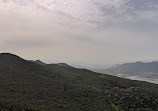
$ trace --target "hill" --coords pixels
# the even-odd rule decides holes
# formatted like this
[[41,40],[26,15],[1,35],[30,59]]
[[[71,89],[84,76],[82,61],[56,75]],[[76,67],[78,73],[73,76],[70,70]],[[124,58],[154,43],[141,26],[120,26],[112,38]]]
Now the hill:
[[15,111],[17,108],[25,110],[29,110],[34,111],[34,110],[53,111],[115,111],[128,111],[126,110],[134,111],[138,110],[139,111],[154,111],[158,110],[158,85],[152,84],[145,82],[133,81],[112,76],[93,72],[86,69],[78,69],[71,67],[63,67],[56,64],[52,65],[42,65],[31,62],[23,59],[15,55],[7,53],[2,53],[4,54],[0,54],[0,90],[1,88],[0,95],[0,108],[6,111]]
[[73,67],[65,63],[59,63],[56,65],[64,67]]
[[36,61],[30,60],[31,62],[41,65],[53,65],[57,66],[55,65],[62,67],[73,67],[65,63],[61,63],[53,64],[47,64],[39,60],[34,60]]
[[67,68],[73,68],[73,67],[65,63],[59,63],[55,64],[45,64],[50,67],[51,65],[52,67],[55,66]]
[[47,65],[45,63],[39,60],[34,60],[36,61],[31,60],[30,61],[35,63],[38,64],[43,65]]

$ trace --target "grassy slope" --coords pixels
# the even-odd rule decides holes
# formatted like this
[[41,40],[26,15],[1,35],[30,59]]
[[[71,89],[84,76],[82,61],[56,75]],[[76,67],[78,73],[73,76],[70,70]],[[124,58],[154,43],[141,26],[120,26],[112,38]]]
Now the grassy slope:
[[[41,110],[60,111],[118,111],[125,110],[125,111],[129,110],[133,111],[137,110],[140,111],[144,111],[157,110],[158,106],[158,85],[151,84],[146,82],[142,82],[134,81],[123,79],[116,77],[95,73],[85,69],[78,69],[70,67],[60,67],[57,65],[49,65],[43,66],[30,62],[24,60],[16,56],[8,54],[0,55],[0,88],[1,90],[0,95],[0,99],[12,101],[21,101],[25,104],[30,104],[34,107]],[[0,105],[4,102],[0,101]]]

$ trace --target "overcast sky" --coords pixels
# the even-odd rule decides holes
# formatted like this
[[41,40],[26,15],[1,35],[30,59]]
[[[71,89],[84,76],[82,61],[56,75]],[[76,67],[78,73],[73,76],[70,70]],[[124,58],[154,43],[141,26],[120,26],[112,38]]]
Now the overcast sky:
[[45,62],[51,63],[52,62],[82,63],[93,64],[112,64],[131,61],[147,61],[158,60],[158,0],[0,0],[0,52],[8,52],[16,54],[26,59],[39,59]]

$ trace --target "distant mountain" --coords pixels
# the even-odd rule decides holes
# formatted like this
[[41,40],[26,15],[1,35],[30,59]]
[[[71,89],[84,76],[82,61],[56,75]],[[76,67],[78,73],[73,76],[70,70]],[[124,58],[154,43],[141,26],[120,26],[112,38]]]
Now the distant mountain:
[[55,64],[47,64],[47,66],[56,66],[68,68],[73,68],[73,67],[65,63],[59,63]]
[[47,65],[45,63],[39,60],[33,61],[32,59],[31,62],[33,62],[37,64],[43,65]]
[[65,63],[59,63],[56,65],[60,66],[65,67],[71,67],[71,66]]
[[56,65],[62,67],[73,67],[65,63],[61,63],[51,64],[47,64],[39,60],[33,61],[34,60],[30,60],[31,62],[41,65],[50,65],[48,66],[52,65]]
[[145,74],[149,73],[147,74],[158,74],[158,62],[145,62],[147,63],[141,62],[136,62],[134,63],[127,63],[120,65],[115,66],[106,70],[107,71],[114,73],[131,74],[129,75],[132,75]]
[[104,74],[95,73],[86,69],[80,69],[69,67],[59,66],[59,64],[49,65],[42,65],[32,62],[23,59],[15,55],[7,53],[2,53],[0,56],[0,107],[0,111],[20,111],[24,110],[29,111],[98,111],[120,111],[122,110],[127,111],[131,110],[132,111],[158,111],[158,85],[147,83],[148,82],[133,81],[112,76]]

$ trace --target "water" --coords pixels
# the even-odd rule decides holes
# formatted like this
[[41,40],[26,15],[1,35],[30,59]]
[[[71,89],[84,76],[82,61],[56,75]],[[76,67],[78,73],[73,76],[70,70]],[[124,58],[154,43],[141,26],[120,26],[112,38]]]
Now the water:
[[158,84],[158,79],[148,78],[146,78],[138,76],[129,76],[128,79],[135,80],[144,81],[156,84]]

